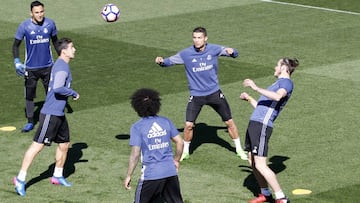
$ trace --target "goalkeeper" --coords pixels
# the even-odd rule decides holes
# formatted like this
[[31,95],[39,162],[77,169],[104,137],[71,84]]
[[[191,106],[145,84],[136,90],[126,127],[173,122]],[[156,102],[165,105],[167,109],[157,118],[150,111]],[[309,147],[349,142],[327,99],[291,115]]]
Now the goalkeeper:
[[[38,1],[33,1],[30,5],[31,18],[26,20],[19,25],[16,32],[12,50],[13,54],[16,73],[20,76],[25,78],[25,104],[26,116],[28,121],[22,130],[22,132],[30,132],[34,127],[34,111],[35,107],[34,102],[34,98],[36,98],[36,92],[37,82],[40,78],[46,93],[48,88],[51,70],[53,64],[53,60],[50,45],[50,39],[54,44],[57,40],[57,29],[54,21],[44,16],[44,4]],[[19,51],[19,46],[24,39],[25,41],[26,52],[25,57],[24,64],[21,63]]]

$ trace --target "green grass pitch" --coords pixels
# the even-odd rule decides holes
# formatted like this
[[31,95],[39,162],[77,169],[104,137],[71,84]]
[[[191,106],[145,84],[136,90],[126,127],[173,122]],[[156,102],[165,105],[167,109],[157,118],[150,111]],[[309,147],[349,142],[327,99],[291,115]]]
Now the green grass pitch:
[[[29,16],[29,1],[2,0],[0,11],[0,127],[12,125],[18,128],[15,132],[0,132],[0,202],[111,202],[128,203],[133,201],[135,185],[140,171],[139,165],[133,178],[131,191],[126,191],[122,184],[126,171],[130,149],[128,145],[130,125],[138,119],[129,102],[129,96],[136,89],[142,87],[154,88],[161,92],[163,105],[160,114],[171,118],[178,128],[182,129],[188,93],[185,74],[182,66],[164,69],[153,63],[156,56],[169,56],[186,47],[191,45],[191,31],[196,25],[208,28],[209,42],[235,47],[241,52],[237,59],[220,58],[219,74],[221,87],[228,99],[243,142],[244,134],[252,108],[245,102],[240,101],[239,94],[246,89],[241,85],[243,79],[252,77],[262,88],[274,82],[272,74],[277,59],[284,56],[297,57],[301,64],[293,76],[295,90],[291,99],[275,124],[275,129],[270,142],[269,164],[277,174],[284,192],[296,203],[320,203],[359,202],[360,184],[359,116],[360,74],[360,5],[357,0],[310,1],[304,0],[286,0],[289,4],[272,3],[258,0],[227,0],[171,1],[159,0],[147,1],[115,0],[111,1],[122,9],[120,19],[114,23],[105,23],[100,16],[100,10],[108,1],[60,0],[56,1],[44,0],[46,16],[56,21],[60,37],[71,37],[77,50],[75,59],[70,64],[74,78],[73,86],[81,95],[80,101],[70,102],[73,112],[67,114],[71,130],[72,144],[65,170],[68,180],[74,184],[71,188],[53,186],[49,182],[54,162],[55,145],[44,149],[34,161],[28,173],[27,179],[29,186],[25,197],[16,196],[11,179],[18,173],[23,155],[30,143],[34,132],[24,134],[19,132],[25,122],[24,113],[23,80],[15,75],[11,50],[14,36],[18,24]],[[254,179],[246,163],[235,156],[230,139],[219,116],[211,108],[205,107],[199,116],[194,139],[195,149],[189,160],[181,163],[179,174],[183,198],[186,203],[244,203],[253,196]],[[312,194],[304,196],[291,195],[291,191],[297,188],[312,189]],[[37,105],[41,107],[44,97],[43,90],[39,82]],[[293,4],[307,5],[312,7],[297,6]],[[316,7],[328,8],[332,10],[323,10]],[[257,98],[256,93],[249,91]]]

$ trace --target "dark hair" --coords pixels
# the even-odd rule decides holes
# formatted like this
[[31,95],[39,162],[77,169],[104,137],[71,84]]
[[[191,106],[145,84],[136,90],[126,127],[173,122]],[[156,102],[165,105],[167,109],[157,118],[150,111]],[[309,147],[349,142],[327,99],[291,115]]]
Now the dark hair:
[[161,103],[160,101],[159,92],[155,91],[156,90],[145,88],[141,88],[143,89],[139,89],[133,93],[134,94],[130,97],[131,101],[131,104],[135,111],[137,112],[138,116],[142,117],[155,116],[160,110]]
[[199,33],[203,33],[205,37],[206,35],[207,37],[207,30],[203,27],[196,27],[195,29],[194,27],[193,34],[195,32]]
[[58,40],[54,43],[55,47],[54,45],[56,51],[59,57],[61,55],[61,51],[64,49],[67,49],[69,44],[73,42],[72,41],[70,38],[62,38]]
[[33,7],[40,6],[44,7],[44,4],[39,1],[33,1],[30,5],[30,11],[32,11]]
[[298,59],[294,58],[293,59],[286,57],[284,58],[282,58],[282,64],[287,66],[288,68],[288,70],[291,76],[292,72],[293,73],[296,68],[297,67],[299,66],[299,62]]

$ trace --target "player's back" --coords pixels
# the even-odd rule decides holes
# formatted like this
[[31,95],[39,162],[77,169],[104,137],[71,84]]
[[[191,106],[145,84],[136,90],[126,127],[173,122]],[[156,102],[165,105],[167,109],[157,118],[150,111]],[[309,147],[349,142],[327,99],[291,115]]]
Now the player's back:
[[177,174],[175,166],[173,160],[173,154],[172,149],[171,138],[179,134],[178,131],[174,125],[168,118],[160,116],[149,116],[141,119],[132,126],[131,130],[130,145],[135,146],[141,146],[142,162],[144,175],[145,179],[155,179],[167,177],[172,176]]

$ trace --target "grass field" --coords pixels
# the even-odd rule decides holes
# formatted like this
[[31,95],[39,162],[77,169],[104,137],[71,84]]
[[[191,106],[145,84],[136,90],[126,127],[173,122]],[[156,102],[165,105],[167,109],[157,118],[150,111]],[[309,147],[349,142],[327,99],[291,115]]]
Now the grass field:
[[[229,0],[171,1],[157,0],[149,1],[113,0],[121,8],[121,19],[115,23],[104,23],[100,16],[100,9],[108,1],[60,0],[56,1],[44,0],[47,17],[56,20],[59,36],[72,38],[77,49],[76,58],[70,65],[73,73],[73,88],[80,93],[81,99],[76,102],[70,101],[73,112],[67,114],[71,130],[72,144],[65,169],[65,176],[75,185],[70,188],[52,186],[47,179],[53,174],[55,146],[43,149],[27,173],[28,188],[26,198],[16,195],[11,180],[18,173],[23,155],[30,143],[34,132],[24,134],[19,131],[26,122],[24,117],[23,80],[15,75],[11,50],[14,36],[18,24],[29,16],[29,1],[2,0],[0,11],[0,102],[0,126],[16,126],[18,130],[11,132],[0,132],[0,202],[112,202],[127,203],[133,200],[134,190],[127,191],[121,186],[126,172],[129,153],[129,128],[138,118],[130,106],[129,95],[140,86],[158,89],[162,96],[162,109],[160,114],[171,118],[177,127],[182,130],[188,93],[185,75],[182,65],[167,69],[158,67],[154,62],[156,55],[169,56],[186,47],[191,45],[191,30],[200,25],[208,28],[209,42],[235,47],[241,52],[237,59],[221,58],[219,76],[222,89],[229,101],[242,139],[252,110],[249,104],[238,99],[240,92],[247,90],[241,84],[243,79],[252,78],[261,88],[273,83],[273,68],[278,58],[285,56],[297,57],[301,64],[293,76],[295,90],[291,99],[276,122],[270,145],[269,164],[276,173],[284,191],[294,203],[346,203],[359,202],[360,183],[359,116],[360,103],[356,101],[360,94],[360,3],[355,0],[281,0],[287,4],[255,0]],[[219,117],[212,109],[205,107],[198,118],[191,158],[181,164],[179,175],[183,197],[186,203],[244,203],[252,197],[256,184],[247,163],[235,157],[233,145]],[[292,196],[291,191],[297,188],[312,189],[312,194],[305,196]],[[41,107],[44,97],[43,91],[39,82],[37,105]],[[139,165],[132,183],[134,188],[140,171]],[[254,97],[259,96],[250,91]]]

